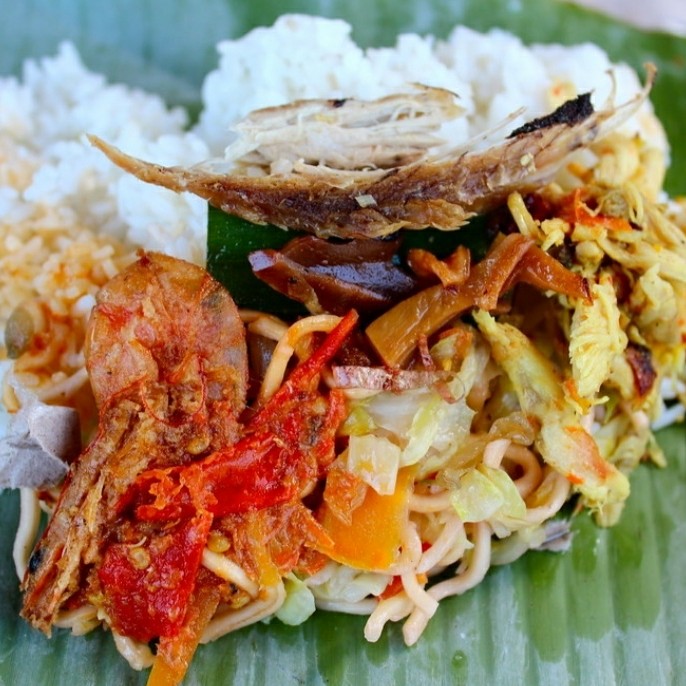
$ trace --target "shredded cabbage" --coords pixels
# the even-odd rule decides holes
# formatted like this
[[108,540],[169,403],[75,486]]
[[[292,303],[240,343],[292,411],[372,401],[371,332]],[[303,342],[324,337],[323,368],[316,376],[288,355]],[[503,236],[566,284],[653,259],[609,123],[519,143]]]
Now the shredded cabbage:
[[[350,437],[348,452],[348,468],[381,494],[391,493],[392,478],[398,468],[421,463],[418,476],[440,469],[455,453],[468,437],[475,412],[467,405],[467,397],[476,380],[483,374],[489,359],[489,350],[483,343],[476,341],[470,348],[458,371],[446,383],[443,394],[432,388],[409,389],[401,392],[379,392],[369,397],[351,401],[349,415],[341,433]],[[431,352],[444,371],[452,348],[450,336],[438,342]],[[396,465],[396,449],[401,451]]]
[[339,430],[340,435],[345,436],[362,435],[370,433],[376,429],[376,425],[373,420],[366,407],[365,401],[360,401],[350,404],[348,415]]
[[336,602],[356,603],[370,596],[377,596],[382,593],[388,584],[389,576],[373,572],[363,572],[331,561],[326,569],[325,581],[319,583],[316,576],[308,578],[305,582],[317,600]]
[[284,585],[286,592],[286,597],[284,602],[274,615],[285,624],[294,626],[305,622],[315,611],[315,600],[313,594],[306,584],[293,573],[289,573],[284,579]]
[[402,445],[406,444],[406,436],[419,409],[433,397],[434,393],[431,389],[411,389],[400,392],[380,392],[365,401],[367,411],[377,427],[403,439]]
[[526,513],[526,506],[511,478],[503,469],[489,467],[481,463],[476,467],[465,470],[460,477],[455,488],[451,492],[451,504],[463,522],[468,523],[488,520],[497,535],[506,536],[512,531],[522,527]]
[[440,423],[444,402],[436,392],[432,397],[418,407],[407,434],[408,440],[402,459],[403,465],[415,464],[424,457],[433,443]]
[[400,464],[401,448],[385,437],[368,434],[363,436],[350,435],[346,462],[348,470],[359,477],[381,495],[392,495],[395,489],[397,474]]

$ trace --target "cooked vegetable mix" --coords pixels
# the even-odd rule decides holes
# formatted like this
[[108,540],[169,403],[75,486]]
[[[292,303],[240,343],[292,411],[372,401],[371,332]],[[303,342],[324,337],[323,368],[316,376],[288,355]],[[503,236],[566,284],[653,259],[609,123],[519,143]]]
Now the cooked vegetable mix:
[[[125,245],[102,248],[108,267],[88,275],[89,291],[73,290],[71,310],[34,297],[24,304],[26,341],[8,331],[17,353],[4,400],[11,412],[28,402],[70,403],[80,412],[85,439],[97,438],[73,465],[65,494],[39,490],[36,497],[57,514],[27,565],[25,614],[44,628],[68,626],[80,634],[103,622],[112,628],[118,649],[136,669],[153,664],[150,683],[178,683],[198,645],[273,614],[290,624],[305,621],[315,608],[369,614],[364,635],[377,642],[387,622],[402,620],[405,643],[415,643],[447,596],[463,593],[484,579],[490,565],[515,559],[528,549],[551,547],[569,535],[565,520],[550,520],[566,503],[590,509],[603,526],[621,522],[631,474],[642,458],[665,464],[650,424],[679,416],[683,379],[684,226],[679,205],[663,205],[660,137],[632,135],[620,129],[606,134],[545,179],[521,178],[490,199],[483,226],[488,246],[484,252],[456,237],[436,253],[431,232],[418,244],[400,235],[390,252],[340,244],[334,251],[317,242],[254,244],[249,263],[257,275],[312,312],[293,324],[257,311],[242,311],[238,338],[224,347],[218,324],[205,343],[226,355],[220,380],[192,332],[228,294],[216,287],[175,291],[190,273],[210,285],[212,279],[194,265],[153,253],[134,256]],[[570,123],[564,109],[526,125],[504,125],[521,141]],[[236,414],[229,424],[210,405],[225,402],[228,377],[246,379],[245,400],[228,401]],[[30,536],[33,501],[24,493],[20,536]],[[370,269],[393,274],[397,287],[365,279]],[[96,488],[83,486],[96,475],[87,460],[98,452],[102,457]],[[363,214],[378,200],[372,192],[354,197]],[[118,288],[134,296],[123,307],[107,304]],[[306,121],[289,155],[310,144]],[[334,110],[366,106],[359,100],[331,100]],[[91,385],[100,408],[99,427],[93,432]],[[76,513],[88,528],[74,537],[68,526]],[[163,298],[151,297],[153,283],[174,285]],[[209,266],[219,264],[215,233],[210,239]],[[72,253],[70,270],[88,261],[89,252]],[[144,459],[127,446],[158,444]],[[134,428],[119,446],[114,436],[124,424]],[[93,294],[99,299],[92,322],[85,324]],[[78,358],[85,353],[88,376],[80,372]],[[111,500],[106,523],[97,510]],[[272,159],[272,174],[290,173]]]

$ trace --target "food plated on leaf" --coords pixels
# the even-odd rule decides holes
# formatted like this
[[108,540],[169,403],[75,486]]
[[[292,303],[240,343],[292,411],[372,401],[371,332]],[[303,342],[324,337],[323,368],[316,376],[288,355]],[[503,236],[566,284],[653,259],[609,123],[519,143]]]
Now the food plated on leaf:
[[[317,609],[365,615],[364,637],[376,643],[388,625],[399,621],[406,645],[418,643],[445,599],[477,587],[493,566],[511,563],[530,550],[565,550],[570,544],[573,520],[589,510],[598,526],[616,525],[631,494],[631,474],[643,460],[666,464],[653,428],[684,416],[686,249],[684,208],[662,190],[670,151],[649,99],[655,69],[646,64],[645,83],[625,65],[611,65],[597,48],[525,47],[506,34],[481,35],[458,27],[444,43],[409,36],[394,49],[360,52],[342,22],[288,15],[274,24],[223,46],[224,56],[259,49],[266,37],[299,46],[303,36],[329,36],[320,82],[338,75],[337,92],[318,91],[307,73],[289,74],[289,99],[238,114],[224,154],[219,151],[232,65],[224,62],[206,81],[207,104],[194,130],[184,131],[174,112],[165,112],[167,131],[155,139],[138,123],[104,124],[70,145],[56,139],[30,152],[19,138],[7,140],[19,250],[36,246],[3,292],[8,367],[3,401],[13,417],[4,440],[3,484],[22,489],[14,562],[22,579],[22,617],[48,634],[65,627],[80,635],[103,625],[133,668],[151,669],[149,683],[180,683],[199,645],[272,616],[297,626]],[[253,243],[243,256],[256,277],[300,305],[301,315],[289,318],[234,302],[230,277],[221,284],[206,269],[206,201],[247,221],[283,228],[281,245]],[[467,71],[460,50],[489,53],[502,44],[538,66],[529,89],[485,84]],[[46,91],[62,65],[84,70],[70,47],[30,75],[34,94]],[[83,441],[49,446],[35,429],[46,415],[72,439],[75,410]],[[436,82],[419,84],[405,52],[413,50],[436,65]],[[62,189],[54,172],[77,159],[82,164],[74,185]],[[343,61],[357,61],[358,88],[345,93]],[[568,65],[598,61],[593,84]],[[45,475],[39,484],[21,461],[27,454]],[[151,127],[161,117],[160,102],[147,100]],[[40,509],[49,513],[46,529],[38,535]],[[248,88],[269,90],[255,75]]]

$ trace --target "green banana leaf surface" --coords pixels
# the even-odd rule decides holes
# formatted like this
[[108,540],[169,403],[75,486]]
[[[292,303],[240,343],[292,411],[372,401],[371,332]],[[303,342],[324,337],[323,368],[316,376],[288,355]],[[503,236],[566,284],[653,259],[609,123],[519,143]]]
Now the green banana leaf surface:
[[[657,434],[670,464],[663,470],[643,464],[632,476],[632,496],[618,526],[600,530],[585,514],[575,518],[573,544],[569,553],[531,552],[510,566],[494,568],[480,586],[464,595],[444,601],[417,646],[405,648],[399,626],[390,626],[377,644],[366,644],[362,634],[365,618],[320,612],[300,627],[287,627],[277,620],[244,629],[198,649],[184,684],[310,685],[519,684],[571,684],[588,686],[686,684],[686,428],[682,423]],[[652,99],[670,137],[673,159],[666,186],[672,195],[686,193],[686,40],[661,33],[647,33],[555,0],[486,1],[482,0],[245,0],[111,0],[105,4],[82,0],[25,0],[3,3],[0,21],[0,75],[20,74],[23,59],[53,54],[61,40],[74,41],[88,67],[119,81],[157,92],[171,104],[180,104],[197,114],[203,76],[217,64],[215,45],[220,39],[237,37],[257,25],[269,25],[283,12],[304,12],[344,18],[354,26],[354,38],[363,46],[392,44],[399,33],[411,31],[444,37],[457,22],[482,31],[494,27],[508,28],[527,42],[597,42],[616,60],[625,60],[641,71],[645,62],[654,62],[660,71]],[[134,672],[118,654],[108,633],[100,630],[79,638],[58,629],[49,640],[19,618],[20,596],[11,557],[12,543],[18,516],[19,493],[10,491],[0,494],[0,686],[67,684],[144,684],[148,674]],[[233,245],[223,246],[236,262],[252,247],[237,234]],[[223,247],[210,244],[210,256],[218,257]]]

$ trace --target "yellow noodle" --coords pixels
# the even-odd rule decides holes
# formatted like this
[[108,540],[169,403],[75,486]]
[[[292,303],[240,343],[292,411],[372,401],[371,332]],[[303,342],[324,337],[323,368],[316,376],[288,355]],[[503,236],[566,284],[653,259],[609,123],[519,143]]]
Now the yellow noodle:
[[60,612],[55,621],[55,626],[71,630],[74,635],[84,635],[100,625],[100,621],[97,609],[92,605],[88,604],[74,609]]
[[20,581],[24,577],[40,525],[40,509],[39,500],[35,491],[29,488],[20,488],[20,517],[13,545],[13,558],[16,572]]
[[541,484],[531,497],[536,498],[536,493],[540,491],[545,491],[545,499],[543,504],[527,509],[525,520],[528,524],[538,524],[543,522],[557,513],[567,500],[571,489],[571,484],[565,477],[549,468],[546,468],[546,473]]
[[420,584],[416,573],[412,572],[408,572],[401,575],[401,581],[405,592],[416,607],[420,609],[427,616],[427,620],[434,615],[438,607],[438,601],[429,594],[427,592],[422,584]]
[[[420,570],[419,566],[412,572],[406,572],[401,575],[403,591],[390,598],[381,601],[370,617],[365,628],[365,638],[370,641],[377,641],[386,623],[390,621],[399,621],[408,616],[403,628],[403,634],[406,645],[414,645],[437,609],[439,600],[446,596],[464,592],[480,582],[490,566],[490,527],[484,523],[474,525],[474,549],[467,569],[453,579],[438,584],[426,590],[418,581],[417,574]],[[443,530],[448,543],[443,542],[439,545],[441,554],[459,538],[462,525],[458,517],[449,518]],[[420,568],[423,572],[426,563]],[[420,562],[426,560],[423,555]]]
[[443,558],[451,551],[460,537],[464,535],[464,525],[459,517],[456,513],[452,512],[445,523],[442,531],[431,547],[424,551],[416,569],[417,573],[427,573],[442,562]]
[[490,385],[491,377],[485,373],[480,378],[476,379],[468,394],[467,398],[469,406],[477,411],[481,411],[491,392]]
[[412,646],[417,642],[427,625],[431,617],[418,606],[413,609],[403,626],[402,630],[404,641],[407,646]]
[[289,325],[275,315],[263,311],[244,308],[239,308],[239,315],[244,324],[249,324],[256,321],[256,320],[264,318],[272,320],[283,325],[285,331]]
[[258,407],[265,402],[276,392],[283,382],[287,366],[295,350],[297,343],[307,335],[317,332],[329,332],[340,322],[340,317],[332,315],[314,315],[300,320],[291,326],[279,340],[277,344],[266,372],[258,396],[257,403]]
[[339,600],[327,600],[316,598],[316,607],[325,611],[338,612],[346,614],[366,616],[371,614],[377,606],[377,602],[374,598],[369,598],[354,602]]
[[261,335],[272,340],[278,341],[285,335],[288,329],[288,325],[284,322],[276,317],[266,314],[253,311],[248,311],[242,310],[239,312],[243,322],[247,324],[249,330],[253,333]]
[[464,528],[462,528],[460,534],[456,536],[447,552],[445,554],[431,571],[433,573],[439,570],[447,567],[455,563],[463,557],[467,548],[468,540],[464,532]]
[[214,552],[207,548],[205,548],[202,555],[202,564],[208,569],[221,578],[234,584],[238,587],[245,591],[254,598],[258,595],[259,589],[259,584],[248,577],[244,570],[238,565],[225,556]]
[[509,439],[502,438],[494,440],[488,443],[483,454],[483,464],[494,469],[500,467],[501,462],[511,442]]
[[415,569],[422,555],[422,542],[416,524],[409,520],[404,527],[402,539],[401,552],[399,559],[393,566],[391,572],[395,575],[399,575]]
[[473,525],[473,541],[474,545],[466,569],[450,579],[440,582],[429,589],[428,593],[438,601],[446,597],[463,593],[477,585],[485,576],[490,566],[491,536],[490,526],[485,521]]
[[282,581],[277,584],[263,590],[259,598],[238,609],[230,609],[219,611],[207,625],[202,635],[201,643],[207,643],[215,640],[223,635],[257,622],[275,613],[283,603],[286,597],[286,592]]
[[504,456],[523,470],[523,474],[513,481],[521,497],[526,498],[540,485],[543,475],[543,471],[539,461],[535,454],[529,448],[515,444],[511,444],[508,448]]
[[113,631],[113,637],[117,650],[127,661],[132,668],[136,670],[141,670],[152,666],[155,658],[149,646],[146,644],[121,635]]
[[413,608],[413,603],[403,591],[389,598],[381,600],[369,617],[365,625],[364,634],[366,640],[370,642],[376,642],[380,637],[386,624],[390,621],[399,621],[410,614]]
[[418,494],[414,493],[410,496],[409,507],[411,511],[426,513],[431,513],[440,512],[452,507],[451,504],[450,493],[445,490],[435,494]]

